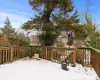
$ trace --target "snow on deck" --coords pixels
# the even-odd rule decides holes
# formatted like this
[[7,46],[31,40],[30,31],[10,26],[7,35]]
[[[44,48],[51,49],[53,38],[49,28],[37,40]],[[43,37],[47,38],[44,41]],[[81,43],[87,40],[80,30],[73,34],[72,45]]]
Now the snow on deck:
[[78,63],[76,67],[74,67],[68,66],[69,70],[70,71],[65,71],[61,69],[61,64],[54,63],[46,60],[21,60],[8,64],[0,65],[0,80],[97,80],[98,77],[97,76],[94,70],[92,68],[92,70],[89,68],[84,68],[79,64]]

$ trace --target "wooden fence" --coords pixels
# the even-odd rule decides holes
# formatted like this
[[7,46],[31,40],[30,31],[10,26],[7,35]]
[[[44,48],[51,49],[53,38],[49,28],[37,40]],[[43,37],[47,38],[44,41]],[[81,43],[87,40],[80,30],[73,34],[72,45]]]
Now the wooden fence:
[[17,60],[28,56],[28,53],[30,49],[30,47],[0,47],[0,64],[2,64],[14,61],[15,60]]
[[91,63],[93,67],[97,73],[100,78],[100,51],[97,50],[92,48],[91,61]]
[[1,47],[0,50],[0,64],[5,64],[3,63],[11,62],[15,60],[16,60],[29,56],[29,53],[31,53],[31,56],[34,56],[35,52],[36,53],[40,55],[40,58],[48,60],[59,63],[67,58],[69,61],[69,62],[73,64],[74,67],[76,63],[76,62],[82,64],[84,66],[92,65],[95,70],[100,78],[100,61],[99,63],[100,59],[100,52],[92,48],[76,48],[78,49],[74,48],[62,48],[58,47],[42,46],[27,46],[25,47],[10,47],[12,48],[6,47]]
[[91,57],[92,51],[91,53],[92,49],[90,48],[77,48],[76,52],[77,54],[76,53],[77,59],[76,60],[77,62],[82,64],[83,66],[87,66],[91,64]]
[[60,62],[65,60],[66,58],[70,61],[75,64],[76,62],[80,63],[84,66],[89,66],[87,65],[91,64],[92,49],[90,48],[76,48],[78,49],[74,48],[67,48],[57,47],[43,46],[35,46],[33,47],[32,48],[32,53],[35,54],[33,53],[38,53],[39,54],[41,58],[49,60],[60,63]]
[[35,54],[36,53],[40,55],[40,58],[46,59],[54,62],[61,63],[61,61],[62,61],[70,57],[71,57],[70,60],[73,64],[74,67],[76,63],[76,58],[75,53],[76,55],[75,50],[74,48],[62,48],[58,47],[60,48],[55,47],[45,46],[35,46],[33,47],[32,48],[32,53]]
[[10,54],[11,50],[10,48],[0,48],[0,64],[1,64],[12,61],[11,56],[11,52]]

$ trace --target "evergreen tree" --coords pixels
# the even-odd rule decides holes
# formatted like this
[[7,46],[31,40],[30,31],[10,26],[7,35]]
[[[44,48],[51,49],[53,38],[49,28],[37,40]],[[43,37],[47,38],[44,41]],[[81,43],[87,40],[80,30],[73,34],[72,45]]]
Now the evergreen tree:
[[39,33],[39,38],[41,45],[49,46],[53,45],[55,41],[61,32],[62,31],[68,31],[73,30],[73,26],[75,26],[79,21],[77,13],[74,9],[74,7],[72,1],[73,0],[29,0],[29,4],[31,5],[33,10],[35,10],[39,12],[39,16],[38,14],[34,19],[32,19],[24,24],[23,24],[22,28],[26,30],[37,29],[35,30],[39,31],[40,35]]
[[13,29],[10,21],[8,17],[7,17],[4,23],[4,27],[2,28],[1,29],[2,33],[6,35],[8,38],[9,43],[10,41],[10,45],[13,45],[14,43],[14,41],[17,37],[17,33],[14,28]]
[[12,38],[15,31],[14,28],[13,29],[10,21],[8,17],[7,17],[4,23],[4,28],[1,28],[2,33],[7,35],[10,40],[11,36]]
[[91,46],[92,47],[97,49],[100,50],[100,33],[98,32],[93,33],[90,37],[90,42],[89,43]]
[[93,23],[91,18],[86,14],[85,17],[86,21],[85,26],[85,30],[87,30],[87,37],[91,38],[90,39],[90,41],[88,42],[91,47],[95,48],[100,50],[100,44],[99,46],[100,42],[100,34],[96,29],[96,25],[94,24]]

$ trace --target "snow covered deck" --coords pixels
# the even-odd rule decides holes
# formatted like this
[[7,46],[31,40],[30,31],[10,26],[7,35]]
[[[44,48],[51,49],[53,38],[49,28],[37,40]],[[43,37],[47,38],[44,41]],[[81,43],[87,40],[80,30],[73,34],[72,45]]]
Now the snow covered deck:
[[28,60],[21,59],[23,60],[16,61],[10,64],[8,64],[0,65],[0,80],[99,80],[97,76],[97,75],[93,69],[88,68],[84,68],[79,64],[75,65],[77,66],[75,67],[68,66],[69,70],[70,71],[65,71],[61,69],[61,65],[56,63],[51,62],[46,60],[30,60],[26,59]]

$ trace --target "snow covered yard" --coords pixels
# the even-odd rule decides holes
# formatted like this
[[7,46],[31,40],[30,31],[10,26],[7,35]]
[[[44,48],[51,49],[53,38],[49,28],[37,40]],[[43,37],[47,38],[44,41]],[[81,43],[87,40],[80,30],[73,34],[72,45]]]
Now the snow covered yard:
[[61,69],[61,64],[54,63],[46,60],[22,60],[24,59],[17,61],[10,64],[8,64],[0,65],[0,80],[99,80],[94,70],[92,68],[92,70],[89,68],[84,68],[79,64],[78,63],[76,67],[74,67],[68,66],[69,70],[70,71],[65,71]]

